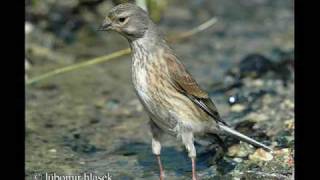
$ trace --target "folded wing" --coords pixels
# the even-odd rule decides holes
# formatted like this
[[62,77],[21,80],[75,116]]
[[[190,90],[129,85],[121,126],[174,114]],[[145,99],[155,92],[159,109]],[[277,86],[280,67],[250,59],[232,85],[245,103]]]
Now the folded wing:
[[171,53],[166,53],[167,55],[163,58],[165,58],[169,68],[169,73],[172,81],[172,85],[180,92],[186,96],[196,104],[203,110],[210,115],[213,119],[226,125],[227,125],[226,122],[221,119],[217,109],[213,102],[212,101],[209,97],[208,93],[201,89],[197,83],[192,77],[181,62],[173,55],[169,54]]

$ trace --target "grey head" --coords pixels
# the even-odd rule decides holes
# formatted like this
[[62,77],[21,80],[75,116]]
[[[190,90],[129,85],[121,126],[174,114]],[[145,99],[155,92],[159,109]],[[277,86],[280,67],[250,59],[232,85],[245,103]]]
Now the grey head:
[[147,13],[141,8],[133,4],[128,3],[124,3],[116,6],[112,8],[103,22],[99,29],[99,30],[106,31],[110,30],[115,31],[119,33],[131,41],[139,38],[143,37],[148,28],[149,25],[151,21]]

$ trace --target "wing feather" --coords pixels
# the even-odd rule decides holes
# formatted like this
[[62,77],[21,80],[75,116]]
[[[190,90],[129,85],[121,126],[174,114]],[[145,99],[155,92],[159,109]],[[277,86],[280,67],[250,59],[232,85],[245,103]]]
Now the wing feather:
[[220,116],[216,107],[213,102],[209,97],[208,93],[200,88],[196,81],[192,78],[191,74],[187,71],[183,64],[173,55],[169,53],[164,53],[166,54],[164,58],[165,58],[169,68],[169,74],[171,78],[173,86],[180,92],[184,94],[185,95],[207,113],[215,120],[227,125],[220,117]]

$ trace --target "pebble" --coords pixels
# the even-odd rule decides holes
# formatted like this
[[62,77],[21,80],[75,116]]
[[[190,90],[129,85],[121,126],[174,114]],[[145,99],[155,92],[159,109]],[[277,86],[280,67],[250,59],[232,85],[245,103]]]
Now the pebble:
[[236,144],[238,145],[234,145],[228,148],[228,150],[227,155],[232,157],[237,156],[235,155],[239,152],[240,148],[240,145]]
[[230,96],[228,100],[229,104],[231,104],[231,105],[236,103],[236,97],[235,96],[231,96],[231,98]]
[[106,100],[101,98],[102,99],[100,99],[95,102],[95,106],[98,108],[103,108],[106,102]]
[[277,150],[273,153],[277,156],[289,156],[290,152],[290,149],[288,148],[285,148]]
[[290,166],[294,166],[294,160],[293,155],[291,149],[287,148],[285,148],[277,150],[274,152],[275,156],[280,157]]
[[270,94],[266,94],[266,95],[262,97],[263,104],[269,104],[275,101],[274,100],[274,99]]
[[264,83],[261,79],[257,79],[257,80],[252,81],[252,85],[256,87],[261,87],[265,84]]
[[25,70],[28,71],[29,70],[31,66],[28,60],[26,58],[25,61]]
[[285,100],[284,101],[282,105],[282,106],[286,108],[293,109],[294,108],[294,104],[291,100],[287,99]]
[[140,112],[143,111],[143,107],[141,103],[140,103],[138,99],[135,99],[133,100],[128,103],[130,106],[134,106],[136,111]]
[[245,106],[238,104],[236,104],[232,106],[231,109],[232,112],[242,112],[245,108]]
[[25,22],[25,34],[27,34],[31,33],[33,29],[33,25],[29,22]]
[[288,121],[287,119],[284,123],[288,129],[294,129],[294,119],[289,119]]
[[119,102],[120,104],[119,100],[115,99],[111,99],[105,103],[107,104],[106,105],[108,109],[113,110],[119,107]]
[[228,148],[228,150],[227,155],[231,157],[244,157],[248,156],[249,152],[250,153],[246,147],[244,146],[246,145],[241,144],[238,144],[234,145]]
[[58,151],[55,149],[50,149],[49,152],[52,153],[56,153]]
[[264,121],[269,119],[267,115],[261,113],[257,113],[253,112],[254,113],[250,113],[247,117],[247,119],[253,122],[257,122]]
[[273,158],[272,154],[260,148],[258,149],[251,155],[249,155],[249,159],[251,160],[260,161],[269,161],[273,159]]
[[234,161],[238,163],[242,162],[243,160],[240,158],[233,158]]

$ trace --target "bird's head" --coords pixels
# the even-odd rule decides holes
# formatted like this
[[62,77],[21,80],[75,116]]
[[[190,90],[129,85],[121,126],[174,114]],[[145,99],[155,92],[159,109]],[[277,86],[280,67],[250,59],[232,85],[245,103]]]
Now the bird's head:
[[141,8],[133,4],[127,3],[123,4],[121,4],[116,6],[112,8],[103,22],[99,29],[99,30],[106,31],[110,30],[115,31],[119,33],[125,37],[131,40],[136,39],[143,37],[144,34],[148,28],[148,25],[151,20],[149,18],[147,12],[146,12]]

